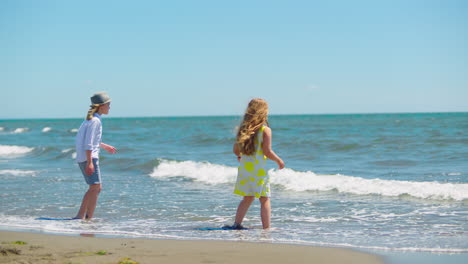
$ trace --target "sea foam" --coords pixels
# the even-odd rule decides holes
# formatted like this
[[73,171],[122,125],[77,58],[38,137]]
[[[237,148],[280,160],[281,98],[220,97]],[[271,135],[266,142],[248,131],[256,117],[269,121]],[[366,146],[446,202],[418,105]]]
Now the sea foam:
[[371,179],[342,175],[318,175],[312,172],[300,172],[289,169],[285,169],[280,171],[274,170],[269,171],[272,183],[284,186],[287,189],[297,191],[335,191],[360,195],[378,195],[396,197],[403,195],[409,195],[417,198],[443,200],[456,200],[460,201],[468,199],[468,184],[454,183],[423,182]]
[[12,133],[16,134],[23,133],[29,131],[29,128],[16,128]]
[[[310,171],[302,172],[287,168],[282,170],[269,169],[270,181],[272,184],[281,186],[285,189],[299,192],[308,191],[333,191],[358,195],[377,195],[395,197],[406,195],[423,199],[446,200],[458,200],[456,201],[468,200],[468,184],[456,183],[422,182],[373,179],[366,179],[359,177],[340,175],[322,175],[316,174]],[[237,173],[237,168],[233,167],[206,162],[184,161],[174,161],[160,160],[160,163],[149,176],[157,178],[178,177],[186,177],[191,179],[209,184],[217,184],[234,183]]]
[[161,160],[159,165],[155,167],[153,171],[149,176],[157,178],[172,177],[177,177],[181,176],[189,178],[210,184],[218,184],[227,183],[235,180],[237,169],[235,168],[223,165],[213,164],[206,162],[183,161],[181,162],[173,161]]
[[0,170],[0,175],[18,176],[36,176],[37,171],[27,170],[21,170],[16,169],[12,170]]
[[31,148],[23,146],[18,146],[4,145],[0,145],[0,157],[3,158],[14,157],[23,155],[28,153],[32,151],[35,148]]

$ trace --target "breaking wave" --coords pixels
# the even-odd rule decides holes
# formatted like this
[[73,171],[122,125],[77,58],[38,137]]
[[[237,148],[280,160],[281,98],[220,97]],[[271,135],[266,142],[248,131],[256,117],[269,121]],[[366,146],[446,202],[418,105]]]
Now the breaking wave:
[[[316,174],[310,171],[302,172],[287,168],[282,170],[269,170],[270,180],[272,184],[280,186],[288,190],[301,192],[306,191],[333,191],[358,195],[377,195],[395,197],[406,195],[422,199],[445,200],[454,200],[459,201],[468,200],[468,184],[456,183],[422,182],[373,179],[342,175],[324,175]],[[233,167],[206,162],[184,161],[176,161],[160,160],[159,165],[154,168],[149,176],[157,178],[184,177],[209,184],[219,184],[232,183],[236,180],[237,168]]]
[[26,154],[29,153],[35,149],[33,148],[23,146],[1,145],[0,146],[0,158],[5,158],[21,156]]

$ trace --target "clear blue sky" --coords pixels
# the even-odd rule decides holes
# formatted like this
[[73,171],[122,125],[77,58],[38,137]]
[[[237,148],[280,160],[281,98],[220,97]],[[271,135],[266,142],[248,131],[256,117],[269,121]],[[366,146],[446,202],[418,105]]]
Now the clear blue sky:
[[240,115],[248,102],[252,97],[262,97],[269,101],[271,114],[297,114],[468,111],[468,1],[461,0],[315,1],[243,1],[203,1],[95,1],[1,0],[0,5],[0,118],[40,118],[83,117],[88,109],[90,96],[96,91],[108,91],[113,100],[110,116]]

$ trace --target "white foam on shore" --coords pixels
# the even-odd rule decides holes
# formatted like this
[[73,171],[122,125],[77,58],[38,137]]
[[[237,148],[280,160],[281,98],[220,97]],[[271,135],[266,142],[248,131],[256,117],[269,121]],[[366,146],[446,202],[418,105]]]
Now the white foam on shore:
[[[288,190],[301,192],[306,191],[336,191],[342,193],[346,193],[360,195],[379,195],[393,197],[405,195],[423,199],[446,200],[454,200],[459,201],[468,200],[468,184],[458,183],[423,182],[371,179],[342,175],[318,175],[310,171],[304,172],[296,171],[287,168],[282,170],[269,170],[270,180],[272,184],[278,185]],[[191,179],[209,184],[215,184],[234,183],[237,173],[237,168],[223,165],[213,164],[206,162],[184,161],[179,162],[173,161],[161,160],[159,165],[154,168],[150,176],[155,178],[176,177],[186,177]]]
[[3,158],[15,157],[23,155],[28,153],[32,151],[34,148],[27,147],[23,146],[20,146],[0,145],[0,157]]
[[[191,232],[172,232],[164,227],[148,231],[148,226],[152,226],[156,225],[152,219],[144,219],[135,221],[134,219],[126,220],[122,220],[118,222],[94,220],[90,222],[78,220],[68,221],[57,221],[39,220],[32,216],[6,215],[0,212],[0,230],[9,231],[27,231],[38,232],[49,234],[63,234],[67,235],[72,234],[77,235],[87,233],[104,236],[126,238],[130,237],[147,238],[155,238],[201,240],[235,241],[239,240],[238,236],[216,236],[212,233],[208,236],[201,236],[199,231]],[[458,254],[463,253],[468,253],[468,248],[440,247],[413,247],[395,246],[395,247],[349,243],[341,242],[311,241],[297,239],[279,238],[275,239],[274,243],[315,246],[336,247],[370,250],[401,252],[421,252]],[[244,241],[258,242],[262,241],[255,229],[248,234],[243,234]]]

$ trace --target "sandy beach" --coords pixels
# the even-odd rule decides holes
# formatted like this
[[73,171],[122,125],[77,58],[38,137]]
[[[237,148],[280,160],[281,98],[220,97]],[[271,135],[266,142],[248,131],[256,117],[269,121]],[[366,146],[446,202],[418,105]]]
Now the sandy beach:
[[196,241],[114,238],[99,238],[93,237],[56,235],[20,232],[0,231],[1,250],[0,263],[32,263],[36,264],[47,263],[75,264],[96,263],[116,264],[155,263],[239,263],[247,261],[251,263],[291,264],[296,263],[351,263],[362,264],[385,263],[377,256],[347,249],[318,247],[264,243],[215,241]]

